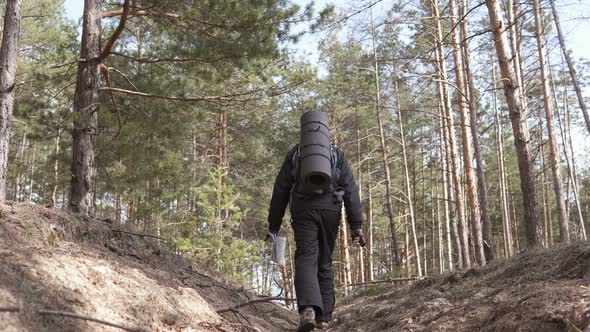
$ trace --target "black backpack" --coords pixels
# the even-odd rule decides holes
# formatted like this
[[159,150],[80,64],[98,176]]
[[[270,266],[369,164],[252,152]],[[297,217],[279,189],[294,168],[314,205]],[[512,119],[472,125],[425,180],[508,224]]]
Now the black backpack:
[[[327,192],[319,192],[303,193],[298,190],[298,185],[301,181],[300,172],[300,148],[299,143],[292,148],[291,155],[292,175],[294,182],[293,191],[297,192],[297,193],[311,196],[319,194],[323,194]],[[335,144],[330,144],[331,162],[331,188],[329,192],[335,192],[339,191],[338,185],[337,185],[342,165],[342,158],[339,157],[338,151],[334,145]]]

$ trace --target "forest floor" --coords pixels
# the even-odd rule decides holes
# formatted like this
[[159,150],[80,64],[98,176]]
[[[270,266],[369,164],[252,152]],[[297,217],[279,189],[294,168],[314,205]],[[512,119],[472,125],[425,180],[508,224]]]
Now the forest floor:
[[[120,232],[129,230],[106,221],[83,219],[62,211],[29,204],[0,203],[0,331],[120,331],[120,329],[96,322],[62,315],[68,313],[82,315],[122,326],[131,331],[293,331],[298,320],[297,314],[271,302],[248,302],[262,299],[257,295],[182,257],[160,250],[156,239]],[[544,250],[532,250],[507,260],[500,260],[482,268],[450,273],[425,279],[405,287],[387,286],[374,286],[357,292],[337,308],[330,331],[590,331],[590,244],[584,243]]]
[[407,287],[374,287],[361,291],[347,304],[340,306],[335,315],[335,322],[329,331],[535,331],[550,332],[555,331],[590,332],[590,243],[580,243],[567,246],[548,249],[531,250],[507,260],[500,260],[479,269],[473,269],[436,276],[416,282]]
[[237,307],[252,300],[261,300],[257,295],[182,257],[160,250],[156,239],[123,233],[126,229],[106,221],[78,218],[63,211],[30,204],[13,204],[0,202],[0,331],[121,331],[121,329],[88,320],[63,316],[67,313],[85,316],[122,326],[131,331],[279,331],[292,330],[298,322],[298,315],[272,302],[259,302]]

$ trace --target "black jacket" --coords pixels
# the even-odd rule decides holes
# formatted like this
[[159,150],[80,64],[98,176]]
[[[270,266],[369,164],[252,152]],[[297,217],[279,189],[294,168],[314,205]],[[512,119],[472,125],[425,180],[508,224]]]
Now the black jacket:
[[[310,196],[299,193],[294,188],[296,180],[294,172],[293,156],[297,149],[296,145],[288,153],[276,178],[275,182],[268,215],[269,231],[275,233],[279,231],[286,208],[290,201],[291,214],[304,209],[323,209],[339,211],[342,207],[342,203],[336,200],[333,193],[329,192],[324,194]],[[351,230],[357,229],[362,227],[362,209],[359,195],[358,186],[356,182],[351,168],[341,149],[335,148],[339,161],[336,170],[333,171],[332,177],[336,179],[335,183],[337,188],[341,188],[344,192],[342,200],[344,204],[346,211],[347,220]]]

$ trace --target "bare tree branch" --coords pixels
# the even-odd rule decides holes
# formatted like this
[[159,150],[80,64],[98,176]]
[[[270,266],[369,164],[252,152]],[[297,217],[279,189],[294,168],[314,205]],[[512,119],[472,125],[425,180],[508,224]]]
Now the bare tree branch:
[[126,94],[140,96],[148,98],[160,99],[180,101],[189,102],[212,101],[216,101],[220,100],[225,101],[234,101],[237,97],[251,95],[256,92],[261,91],[259,90],[249,91],[244,93],[240,93],[231,95],[215,96],[191,97],[185,97],[167,96],[150,94],[141,92],[111,87],[101,87],[99,91],[109,91]]
[[285,301],[289,302],[296,301],[296,299],[281,297],[266,297],[264,298],[260,298],[247,301],[239,304],[235,306],[217,310],[217,313],[222,313],[232,311],[251,304],[267,302],[276,301]]
[[91,321],[101,324],[106,325],[117,328],[127,331],[134,332],[143,332],[147,330],[138,328],[131,328],[127,327],[114,323],[109,322],[91,317],[81,315],[76,313],[54,310],[38,310],[37,313],[45,315],[55,315],[73,318]]
[[115,31],[102,51],[100,57],[100,62],[104,61],[109,55],[113,46],[120,36],[125,27],[126,22],[129,15],[130,10],[131,0],[124,0],[124,7],[121,14],[121,18],[117,27]]
[[[181,16],[180,15],[172,13],[162,12],[158,11],[154,11],[138,10],[128,14],[129,17],[137,16],[135,17],[144,16],[153,16],[173,18],[178,18]],[[111,17],[122,16],[124,11],[124,8],[123,10],[119,10],[107,11],[103,12],[102,17],[103,18],[107,18]]]

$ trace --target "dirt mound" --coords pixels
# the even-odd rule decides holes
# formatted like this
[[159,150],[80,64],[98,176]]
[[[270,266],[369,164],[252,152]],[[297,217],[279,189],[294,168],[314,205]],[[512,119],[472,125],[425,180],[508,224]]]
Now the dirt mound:
[[590,331],[590,243],[582,243],[564,247],[530,251],[519,255],[509,260],[496,262],[480,269],[474,269],[425,279],[401,289],[396,289],[384,287],[366,290],[349,304],[341,307],[331,331],[545,331]]
[[[238,285],[233,284],[181,257],[161,250],[156,239],[145,238],[126,233],[124,228],[103,221],[82,219],[61,211],[28,204],[7,204],[0,204],[0,331],[121,331],[103,323],[111,323],[136,331],[281,331],[293,329],[297,319],[297,315],[271,302],[257,302],[242,306],[238,305],[260,298]],[[70,313],[105,321],[101,323],[66,316]]]

